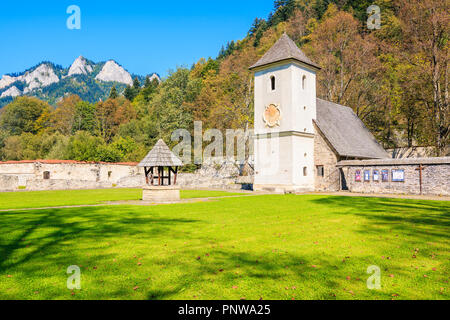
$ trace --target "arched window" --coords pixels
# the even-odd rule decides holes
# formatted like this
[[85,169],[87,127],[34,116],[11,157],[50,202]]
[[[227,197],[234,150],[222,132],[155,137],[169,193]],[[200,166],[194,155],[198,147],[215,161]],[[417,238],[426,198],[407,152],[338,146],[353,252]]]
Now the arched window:
[[302,80],[302,89],[305,90],[306,88],[306,77],[307,76],[303,75]]
[[307,167],[303,167],[303,176],[307,176]]
[[274,76],[272,76],[270,77],[271,85],[271,90],[274,91],[275,91],[276,87],[276,80]]

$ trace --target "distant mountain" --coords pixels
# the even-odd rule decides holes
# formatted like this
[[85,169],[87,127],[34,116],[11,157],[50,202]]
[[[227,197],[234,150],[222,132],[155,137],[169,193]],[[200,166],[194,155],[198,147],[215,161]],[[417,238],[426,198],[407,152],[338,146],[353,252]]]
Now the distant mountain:
[[[112,86],[116,86],[118,92],[122,92],[127,85],[132,85],[134,77],[138,77],[142,85],[146,77],[131,74],[114,60],[110,60],[106,62],[95,63],[81,56],[79,56],[68,69],[50,62],[42,62],[35,66],[21,73],[3,75],[0,81],[0,108],[12,101],[15,97],[25,95],[37,97],[54,105],[66,95],[73,94],[79,95],[82,99],[93,103],[108,97]],[[151,76],[152,79],[156,78],[160,81],[160,76],[154,72]]]

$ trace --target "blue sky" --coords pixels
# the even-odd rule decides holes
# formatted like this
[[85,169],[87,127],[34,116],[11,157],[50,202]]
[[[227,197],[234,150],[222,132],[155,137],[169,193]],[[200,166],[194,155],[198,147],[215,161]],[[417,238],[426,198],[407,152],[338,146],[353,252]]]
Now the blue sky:
[[[67,68],[79,54],[96,62],[114,59],[132,73],[144,75],[155,71],[165,77],[169,69],[174,69],[178,66],[190,66],[202,57],[216,57],[222,45],[231,40],[239,40],[245,36],[255,17],[266,18],[273,7],[273,0],[227,0],[157,1],[153,0],[139,1],[57,0],[59,1],[3,1],[0,10],[0,33],[1,39],[0,62],[0,76],[6,73],[20,72],[44,60],[51,61]],[[81,10],[81,30],[69,30],[66,26],[66,22],[70,15],[66,12],[68,5],[78,5]]]

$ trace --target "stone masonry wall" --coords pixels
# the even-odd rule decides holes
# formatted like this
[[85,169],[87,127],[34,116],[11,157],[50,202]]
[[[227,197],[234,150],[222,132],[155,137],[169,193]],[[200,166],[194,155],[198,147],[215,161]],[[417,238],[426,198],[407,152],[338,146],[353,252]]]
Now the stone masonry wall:
[[[13,161],[0,163],[0,191],[35,190],[60,190],[81,189],[142,187],[145,183],[144,169],[132,164],[84,163],[72,161],[43,161]],[[194,173],[179,173],[176,184],[183,188],[239,189],[243,186],[235,182],[240,173],[240,165],[230,160],[215,160],[207,162],[198,170]],[[49,179],[43,179],[46,171],[49,175]]]
[[[406,194],[420,194],[420,190],[419,173],[417,164],[412,164],[408,165],[383,165],[349,166],[344,170],[348,187],[350,192],[371,193]],[[450,164],[427,164],[423,171],[422,182],[423,194],[434,195],[450,195]],[[404,182],[396,182],[392,181],[392,169],[397,170],[404,170]],[[381,170],[389,170],[389,181],[385,182],[381,181]],[[369,182],[364,181],[364,170],[370,170],[371,177]],[[373,181],[373,170],[378,170],[380,174],[379,182]],[[355,181],[355,174],[356,170],[360,170],[361,174],[361,182]]]
[[[336,166],[338,159],[337,155],[333,151],[325,140],[320,132],[316,126],[316,135],[314,141],[314,158],[315,166],[314,170],[315,180],[315,187],[316,191],[338,191],[340,188],[340,183],[339,170]],[[324,177],[318,176],[317,166],[324,166]]]

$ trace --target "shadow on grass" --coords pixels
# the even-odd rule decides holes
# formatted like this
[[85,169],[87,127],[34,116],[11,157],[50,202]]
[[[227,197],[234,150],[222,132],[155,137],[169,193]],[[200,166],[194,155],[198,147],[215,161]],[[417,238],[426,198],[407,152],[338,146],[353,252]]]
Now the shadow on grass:
[[[294,285],[299,286],[310,283],[312,279],[325,272],[327,276],[323,281],[327,290],[317,293],[312,284],[310,294],[316,299],[334,299],[333,293],[339,288],[338,278],[342,278],[342,272],[338,266],[339,258],[321,257],[307,257],[299,255],[286,254],[282,257],[270,256],[263,256],[245,251],[234,252],[221,249],[214,251],[209,258],[205,257],[194,263],[180,263],[180,269],[185,270],[174,283],[184,283],[184,286],[178,285],[174,288],[148,290],[147,299],[152,300],[160,300],[178,298],[185,289],[193,293],[194,288],[201,289],[203,283],[218,282],[224,291],[216,293],[215,299],[229,299],[233,292],[232,286],[242,280],[247,284],[253,284],[252,289],[260,289],[262,293],[257,296],[248,298],[258,299],[267,294],[267,289],[264,285],[269,281],[277,286],[271,289],[278,294],[285,291],[288,284],[290,288]],[[185,299],[192,299],[194,296],[189,296]],[[290,281],[285,279],[291,277]],[[292,277],[296,278],[294,283]],[[192,256],[196,256],[193,251]],[[312,266],[317,264],[317,268]]]
[[[128,237],[151,238],[167,233],[173,237],[177,237],[173,228],[178,225],[196,223],[200,220],[186,219],[170,219],[158,217],[157,211],[153,216],[138,214],[128,207],[114,207],[114,215],[108,216],[105,212],[105,207],[83,207],[85,208],[51,209],[43,211],[6,212],[2,213],[0,221],[0,229],[2,233],[0,237],[0,270],[4,271],[22,264],[45,252],[50,252],[55,247],[60,245],[66,240],[74,238],[80,238],[84,240],[98,240],[106,241],[110,238],[121,237]],[[8,233],[12,235],[12,240],[2,238]],[[18,251],[26,248],[26,252],[15,255]],[[28,228],[23,230],[23,225]],[[70,252],[74,254],[74,249]],[[30,242],[32,245],[29,249]]]
[[311,200],[314,203],[337,209],[328,211],[330,213],[340,215],[353,215],[361,217],[368,221],[362,227],[361,232],[366,232],[379,233],[379,227],[387,227],[396,232],[400,232],[406,235],[414,237],[418,239],[429,238],[434,236],[443,239],[449,239],[450,223],[450,203],[442,201],[428,201],[361,197],[323,197]]
[[[256,245],[242,250],[231,248],[210,248],[209,244],[220,238],[213,233],[195,231],[202,231],[211,224],[217,228],[217,216],[208,217],[205,221],[186,218],[173,218],[172,212],[163,211],[158,207],[149,208],[118,206],[116,207],[90,207],[36,211],[8,212],[0,214],[0,272],[19,267],[29,260],[35,259],[39,263],[29,263],[25,272],[38,270],[44,257],[46,266],[53,264],[67,265],[67,260],[81,258],[99,243],[109,241],[113,242],[118,238],[127,240],[121,246],[126,248],[136,240],[160,241],[168,239],[184,239],[175,246],[182,260],[175,255],[160,256],[153,254],[148,255],[148,265],[156,266],[165,265],[164,273],[169,280],[161,280],[158,286],[146,289],[144,298],[153,299],[168,299],[184,297],[183,290],[189,290],[189,294],[203,287],[204,282],[215,281],[220,291],[211,293],[212,287],[204,286],[210,289],[210,296],[221,298],[240,298],[231,287],[244,279],[243,285],[255,287],[250,292],[264,291],[267,298],[287,294],[284,287],[288,285],[302,286],[302,291],[298,290],[298,295],[310,299],[335,299],[334,293],[340,292],[339,298],[355,298],[343,290],[342,283],[346,275],[350,274],[354,277],[354,269],[359,270],[357,276],[364,280],[368,261],[372,261],[374,256],[359,256],[353,260],[354,264],[343,263],[340,252],[326,255],[320,250],[307,253],[300,248],[289,248],[296,253],[271,254],[272,248],[270,243],[260,247]],[[389,199],[336,197],[319,197],[308,200],[317,205],[311,209],[318,214],[318,222],[336,215],[360,216],[357,227],[359,232],[388,235],[383,229],[380,234],[380,227],[410,235],[413,240],[422,241],[448,239],[449,215],[449,205],[441,202],[415,201],[402,201]],[[254,199],[247,198],[238,203],[223,200],[227,206],[233,204],[237,217],[249,214],[256,214]],[[360,280],[355,284],[365,298],[390,298],[389,292],[367,293],[364,281]],[[210,203],[196,205],[198,218],[208,213]],[[296,216],[295,206],[299,198],[292,196],[290,205],[285,209],[288,214]],[[169,207],[174,211],[182,209],[187,215],[194,204]],[[128,297],[135,291],[118,287],[120,297]],[[75,249],[64,244],[79,240],[84,244]],[[123,264],[116,272],[120,274],[134,270]],[[234,234],[227,234],[217,241],[236,240]],[[181,245],[186,238],[197,242],[193,247]],[[102,291],[97,287],[90,297],[102,298]],[[100,260],[108,257],[100,249],[95,259]],[[396,275],[409,276],[407,270],[397,269]],[[262,202],[267,206],[278,206],[278,202]],[[282,215],[284,211],[270,216],[273,220],[277,214]],[[235,234],[248,236],[244,231]],[[246,298],[259,299],[258,295]],[[406,288],[411,292],[416,288]],[[250,223],[258,223],[256,219]]]

